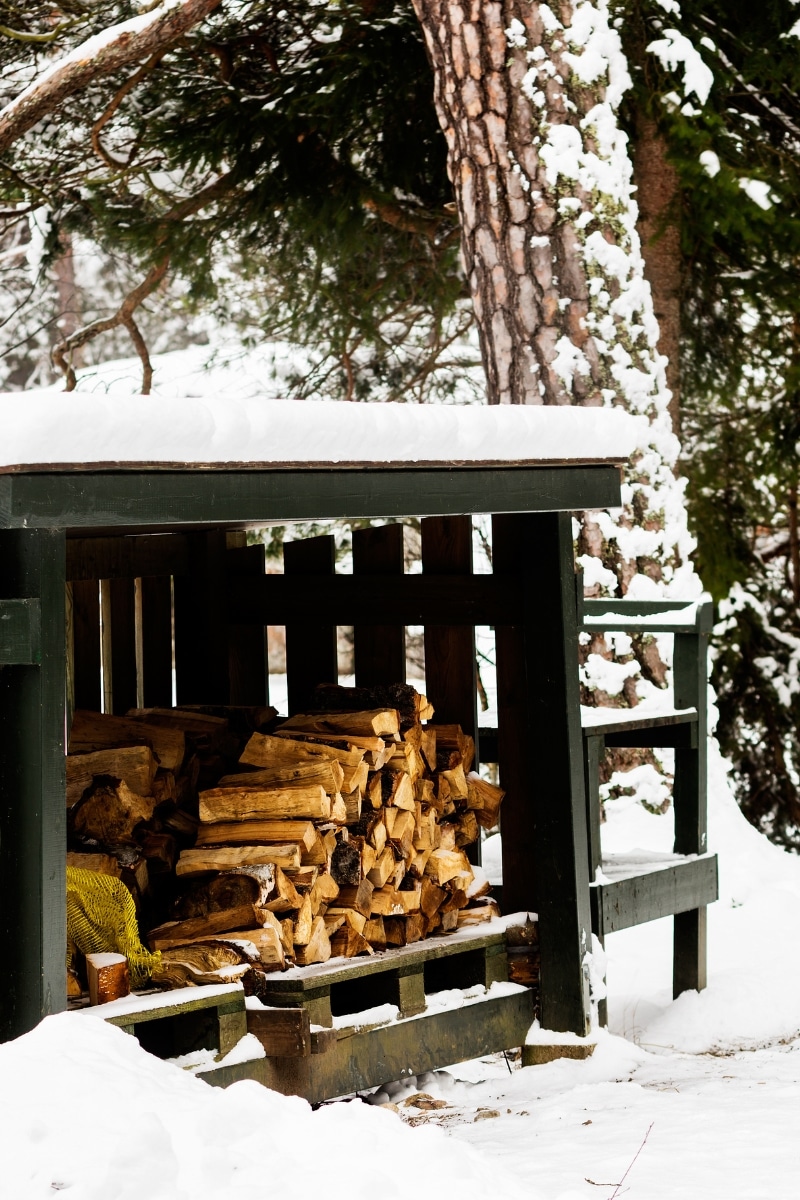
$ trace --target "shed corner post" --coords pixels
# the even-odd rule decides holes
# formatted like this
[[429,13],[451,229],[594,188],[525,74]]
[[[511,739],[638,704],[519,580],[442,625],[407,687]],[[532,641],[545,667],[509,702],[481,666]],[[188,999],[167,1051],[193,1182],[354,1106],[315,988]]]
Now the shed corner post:
[[0,594],[4,599],[29,598],[38,606],[39,621],[36,641],[31,653],[5,665],[0,672],[0,958],[4,965],[4,985],[0,1007],[0,1039],[12,1038],[32,1029],[44,1016],[66,1008],[66,906],[65,883],[66,843],[65,769],[66,672],[65,534],[63,529],[0,530]]
[[578,670],[578,639],[572,519],[568,512],[530,514],[526,519],[526,538],[518,547],[525,599],[525,652],[528,698],[528,734],[531,765],[529,802],[533,809],[535,835],[533,853],[537,883],[541,964],[541,1007],[543,1027],[587,1037],[592,1026],[587,960],[591,947],[589,855]]

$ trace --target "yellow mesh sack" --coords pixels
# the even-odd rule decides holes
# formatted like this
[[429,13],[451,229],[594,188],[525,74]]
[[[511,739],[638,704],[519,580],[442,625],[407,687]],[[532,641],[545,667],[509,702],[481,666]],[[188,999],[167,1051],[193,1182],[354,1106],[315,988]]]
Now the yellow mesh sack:
[[[140,940],[133,897],[125,885],[117,878],[98,872],[67,866],[67,924],[68,946],[72,943],[84,954],[108,952],[124,954],[128,961],[132,988],[143,986],[160,962],[160,953],[151,953],[142,944]],[[68,966],[71,966],[72,951],[68,948]]]

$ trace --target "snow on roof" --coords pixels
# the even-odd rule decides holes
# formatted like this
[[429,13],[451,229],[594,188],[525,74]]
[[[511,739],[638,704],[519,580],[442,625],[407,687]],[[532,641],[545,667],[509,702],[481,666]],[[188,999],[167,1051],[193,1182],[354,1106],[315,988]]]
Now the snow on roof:
[[624,461],[642,440],[643,421],[618,408],[524,407],[465,405],[430,406],[392,403],[362,403],[166,396],[140,396],[48,391],[0,394],[0,471],[78,466],[256,466],[400,464],[531,464]]

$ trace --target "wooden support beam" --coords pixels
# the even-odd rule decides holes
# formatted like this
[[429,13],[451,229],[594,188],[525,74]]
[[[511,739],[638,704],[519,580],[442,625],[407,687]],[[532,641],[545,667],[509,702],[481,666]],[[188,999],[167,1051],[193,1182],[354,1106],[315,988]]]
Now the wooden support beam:
[[692,911],[703,909],[718,898],[718,867],[716,855],[691,859],[642,874],[592,885],[591,898],[594,927],[607,934],[670,915],[687,915]]
[[232,623],[261,622],[278,625],[311,621],[322,612],[335,625],[433,624],[446,626],[463,625],[492,625],[518,622],[523,617],[523,594],[517,563],[508,576],[449,574],[437,575],[359,576],[308,571],[302,577],[296,572],[228,580],[228,616]]
[[8,527],[51,527],[55,525],[96,530],[106,527],[135,530],[197,524],[243,525],[343,518],[367,518],[594,509],[620,505],[620,466],[589,464],[515,466],[497,470],[497,466],[395,467],[379,464],[364,468],[306,468],[237,470],[165,469],[93,474],[91,489],[80,471],[0,475],[0,510]]
[[26,1033],[47,1014],[66,1008],[65,947],[66,943],[65,876],[66,852],[65,759],[65,640],[64,533],[58,530],[0,531],[0,560],[3,564],[1,591],[6,599],[37,598],[41,609],[41,650],[39,663],[4,667],[0,674],[0,948],[4,979],[0,995],[0,1041]]
[[[542,1025],[586,1037],[590,1027],[590,1005],[584,961],[591,937],[588,873],[588,841],[578,683],[578,650],[573,548],[570,513],[521,515],[493,520],[493,564],[496,572],[523,568],[526,613],[523,625],[506,638],[502,629],[497,630],[498,668],[499,748],[501,784],[507,791],[502,818],[503,838],[504,901],[507,911],[530,908],[528,881],[535,872],[540,939]],[[512,783],[504,774],[504,761],[512,767]]]
[[286,648],[288,703],[289,715],[304,711],[308,705],[314,688],[318,683],[338,683],[337,640],[336,625],[351,621],[338,621],[317,589],[317,579],[324,581],[335,573],[335,541],[332,535],[322,536],[284,543],[284,576],[265,576],[261,579],[234,580],[230,584],[254,590],[257,584],[262,595],[269,594],[269,584],[274,580],[289,580],[295,587],[298,597],[302,596],[305,602],[284,613],[282,619],[274,617],[264,619],[268,608],[260,609],[263,624],[284,624],[286,628]]
[[[405,626],[401,621],[390,624],[354,624],[354,657],[356,685],[368,687],[380,684],[405,682],[406,673],[405,650]],[[401,523],[353,530],[353,575],[358,578],[378,576],[394,579],[404,575],[404,530]]]
[[152,534],[152,535],[75,538],[67,538],[67,577],[69,581],[123,578],[131,579],[146,576],[167,576],[186,573],[189,568],[189,549],[186,537],[181,534]]
[[0,666],[15,665],[30,665],[38,663],[41,651],[40,634],[40,606],[38,598],[0,600]]
[[227,606],[225,602],[225,533],[219,530],[187,534],[189,549],[188,573],[174,578],[175,645],[177,694],[178,704],[229,704],[228,643]]

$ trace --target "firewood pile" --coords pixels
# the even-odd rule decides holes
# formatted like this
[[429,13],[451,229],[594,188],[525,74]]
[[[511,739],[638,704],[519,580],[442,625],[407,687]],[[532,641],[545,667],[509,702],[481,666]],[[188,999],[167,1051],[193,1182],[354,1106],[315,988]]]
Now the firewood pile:
[[77,712],[71,731],[68,764],[70,863],[121,877],[134,895],[145,942],[162,957],[153,981],[165,987],[242,979],[255,992],[262,973],[395,948],[491,919],[499,910],[464,852],[484,828],[495,827],[503,792],[473,773],[474,743],[457,725],[434,725],[429,702],[406,684],[376,688],[318,687],[308,712],[280,722],[270,709],[157,709],[132,711],[124,718]]

